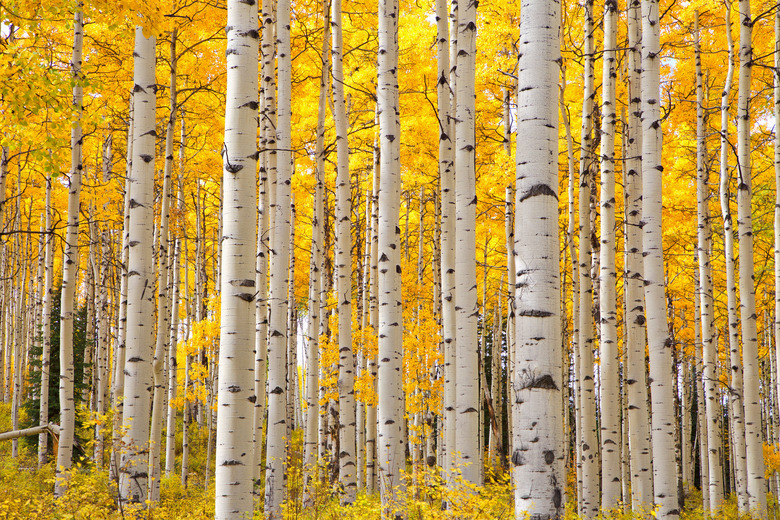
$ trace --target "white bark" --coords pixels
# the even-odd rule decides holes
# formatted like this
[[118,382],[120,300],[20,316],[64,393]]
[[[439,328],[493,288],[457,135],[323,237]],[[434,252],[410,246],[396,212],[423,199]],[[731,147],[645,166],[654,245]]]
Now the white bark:
[[750,86],[753,55],[752,46],[752,21],[749,0],[739,0],[740,33],[739,68],[739,92],[737,112],[737,133],[738,177],[737,193],[739,249],[739,281],[744,387],[744,399],[747,469],[747,490],[750,509],[761,518],[766,514],[766,496],[761,426],[761,405],[760,401],[756,304],[753,253],[752,195],[750,125]]
[[720,404],[718,400],[715,372],[717,361],[717,344],[715,340],[714,307],[712,270],[710,259],[712,248],[712,232],[710,223],[709,198],[709,172],[706,165],[706,145],[705,138],[702,76],[699,35],[699,15],[698,10],[695,14],[695,43],[697,110],[697,175],[698,239],[699,290],[701,321],[703,395],[705,421],[701,424],[706,430],[698,432],[707,447],[707,459],[699,462],[707,467],[708,482],[701,482],[703,493],[707,494],[709,509],[718,509],[723,499],[721,479],[719,424]]
[[559,29],[560,5],[556,2],[525,0],[522,4],[520,24],[523,37],[520,41],[518,69],[518,135],[526,136],[517,150],[515,230],[523,230],[523,236],[515,236],[517,284],[515,298],[517,313],[515,330],[517,350],[514,358],[512,419],[514,440],[512,457],[516,519],[524,518],[526,514],[538,519],[559,518],[563,513],[563,488],[565,484],[563,422],[560,414],[562,361],[561,343],[558,216],[558,126],[557,93],[560,53]]
[[441,259],[442,335],[444,362],[443,430],[443,451],[441,465],[444,471],[444,477],[448,479],[452,478],[451,472],[454,468],[455,410],[455,320],[454,244],[455,234],[454,219],[455,215],[454,180],[454,166],[449,77],[450,79],[450,60],[449,35],[446,0],[436,0],[437,37],[437,105],[440,129],[438,157],[441,194]]
[[642,0],[642,72],[641,77],[642,93],[642,180],[643,206],[642,211],[644,259],[644,275],[651,398],[651,420],[655,503],[660,507],[658,515],[665,518],[679,518],[679,513],[675,455],[676,438],[675,434],[674,391],[672,375],[672,342],[668,333],[665,296],[662,233],[662,135],[660,115],[660,36],[658,0]]
[[[46,181],[45,232],[47,233],[44,239],[44,279],[42,308],[42,334],[43,338],[42,345],[40,383],[40,401],[39,424],[43,425],[49,422],[48,410],[49,406],[49,381],[51,361],[51,317],[53,298],[52,290],[54,250],[54,236],[52,232],[52,221],[51,217],[52,207],[51,201],[52,189],[52,181],[51,176],[47,176]],[[42,433],[39,437],[38,464],[39,469],[47,461],[48,435]]]
[[621,498],[621,467],[620,394],[617,316],[617,275],[615,265],[616,240],[615,231],[615,137],[616,115],[615,98],[618,6],[616,0],[606,0],[604,5],[603,26],[604,24],[601,123],[601,181],[600,200],[601,218],[600,225],[601,237],[599,278],[600,328],[600,396],[601,402],[600,434],[602,464],[601,473],[602,511],[606,512],[616,508]]
[[476,263],[476,221],[475,142],[475,83],[477,2],[468,2],[463,6],[459,6],[458,33],[458,48],[455,73],[457,79],[455,133],[455,254],[455,290],[454,299],[456,316],[455,347],[456,358],[455,445],[455,464],[459,467],[463,481],[476,485],[481,484],[481,464],[479,416],[480,403],[479,378],[479,352],[477,336],[477,320],[479,313],[477,298]]
[[225,138],[223,152],[223,207],[220,340],[219,357],[217,443],[215,459],[215,518],[247,517],[252,515],[254,404],[256,399],[254,382],[256,238],[254,226],[245,223],[255,221],[257,208],[255,187],[257,159],[255,142],[258,112],[258,78],[259,53],[258,4],[232,0],[228,3],[227,42],[227,88],[225,118]]
[[123,431],[120,466],[120,498],[122,502],[144,505],[147,497],[147,475],[151,388],[152,384],[153,329],[151,321],[154,311],[154,272],[151,252],[153,236],[153,191],[155,144],[155,37],[144,38],[142,29],[137,26],[135,35],[134,66],[134,133],[131,199],[129,203],[127,315],[127,328],[124,396]]
[[348,129],[344,88],[343,59],[343,40],[341,0],[333,0],[331,21],[332,31],[332,80],[334,117],[337,151],[335,216],[336,229],[335,268],[338,321],[339,367],[338,381],[339,403],[339,483],[343,490],[341,504],[349,504],[355,501],[357,491],[355,457],[356,418],[354,388],[354,369],[355,361],[352,349],[352,295],[351,220],[352,206],[350,185]]
[[293,157],[291,147],[291,72],[290,39],[290,0],[280,0],[278,4],[276,24],[278,52],[278,99],[276,135],[277,153],[277,168],[271,200],[272,215],[271,234],[270,299],[272,303],[269,324],[268,367],[268,393],[267,461],[265,511],[271,520],[278,518],[281,513],[280,507],[284,497],[285,478],[284,473],[286,454],[286,413],[287,377],[286,355],[287,343],[288,278],[290,222],[290,185]]
[[162,429],[165,409],[164,403],[166,391],[165,378],[165,359],[170,340],[170,299],[168,293],[168,287],[170,282],[169,255],[169,223],[171,196],[171,178],[173,166],[173,146],[176,114],[177,76],[176,41],[178,32],[175,28],[171,34],[169,94],[169,115],[166,128],[165,158],[158,233],[157,260],[157,323],[153,370],[154,385],[150,435],[149,476],[149,496],[151,501],[159,501],[160,490]]
[[626,310],[626,388],[629,450],[631,477],[631,503],[633,512],[641,513],[650,511],[653,501],[653,481],[652,458],[648,402],[647,367],[645,360],[646,344],[644,311],[645,307],[642,277],[642,237],[640,225],[642,200],[642,145],[640,79],[641,70],[640,41],[640,0],[632,0],[629,7],[629,44],[628,57],[629,79],[629,96],[627,151],[625,170],[625,269],[624,277]]
[[590,519],[599,513],[599,449],[596,418],[596,397],[594,375],[593,332],[593,255],[591,239],[591,186],[593,182],[595,163],[592,135],[592,119],[595,93],[594,88],[593,0],[585,2],[584,39],[584,79],[580,157],[579,212],[579,352],[579,378],[580,430],[578,434],[578,479],[582,482],[578,513]]
[[400,129],[398,95],[398,17],[400,12],[397,0],[380,0],[379,6],[378,29],[379,33],[378,78],[377,86],[381,175],[378,196],[378,340],[378,433],[377,458],[379,465],[379,481],[384,515],[393,518],[402,516],[403,506],[400,501],[404,491],[403,471],[405,450],[403,437],[404,415],[402,380],[403,347],[402,342],[401,271],[399,213],[400,183]]
[[[74,82],[72,104],[74,111],[74,123],[71,129],[71,166],[68,191],[68,221],[63,254],[63,264],[60,327],[60,375],[59,390],[61,430],[57,453],[55,486],[54,493],[56,497],[62,497],[67,489],[72,460],[75,424],[74,380],[75,376],[74,364],[73,341],[74,320],[76,306],[75,299],[79,261],[78,241],[81,185],[83,168],[82,155],[82,145],[83,137],[81,123],[83,111],[82,62],[83,40],[83,7],[79,2],[74,13],[74,39],[71,63],[71,73]],[[20,361],[18,356],[15,361],[18,368]]]

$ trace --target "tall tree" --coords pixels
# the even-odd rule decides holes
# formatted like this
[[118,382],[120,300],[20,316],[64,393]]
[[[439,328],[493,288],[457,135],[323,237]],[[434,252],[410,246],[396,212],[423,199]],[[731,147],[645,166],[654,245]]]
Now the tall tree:
[[255,222],[257,209],[256,193],[258,90],[259,40],[257,3],[232,0],[228,3],[227,40],[227,91],[225,113],[225,135],[223,151],[223,207],[221,295],[218,409],[215,485],[215,518],[249,517],[252,513],[253,461],[253,411],[256,398],[254,383],[256,236],[254,226],[245,223]]
[[616,109],[615,96],[616,84],[617,30],[618,7],[616,0],[605,0],[603,21],[604,22],[601,123],[601,184],[600,196],[601,222],[600,226],[601,236],[599,281],[600,325],[600,370],[601,404],[600,433],[602,469],[601,474],[602,510],[609,511],[616,507],[620,501],[622,492],[620,463],[621,453],[619,357],[617,327],[617,276],[615,262],[616,243],[615,228],[615,143]]
[[277,153],[276,177],[272,185],[272,219],[270,283],[270,299],[274,304],[270,312],[268,355],[268,386],[269,390],[267,440],[267,460],[265,512],[272,519],[278,518],[281,513],[280,507],[284,498],[285,478],[284,474],[287,427],[286,413],[287,377],[286,353],[287,349],[288,271],[290,254],[289,246],[291,211],[290,187],[293,159],[291,140],[291,75],[292,71],[290,49],[290,0],[280,0],[277,5],[276,22],[278,57],[278,100],[276,134]]
[[660,508],[658,514],[665,518],[678,518],[680,513],[678,499],[675,454],[676,439],[675,430],[674,390],[672,372],[672,342],[667,324],[662,236],[662,188],[663,184],[662,145],[662,134],[660,112],[660,43],[659,0],[642,0],[642,70],[641,79],[642,93],[642,217],[645,294],[651,399],[651,420],[655,502]]
[[145,37],[143,27],[137,27],[135,33],[134,66],[134,110],[133,155],[129,209],[128,246],[127,318],[126,361],[124,370],[123,431],[120,466],[120,502],[144,505],[147,497],[149,431],[152,379],[152,363],[154,340],[150,321],[154,315],[154,275],[152,252],[153,232],[153,189],[154,183],[156,82],[155,77],[155,35]]
[[519,139],[517,149],[515,230],[535,230],[515,237],[516,285],[516,347],[512,385],[513,452],[512,457],[514,483],[515,516],[518,520],[529,514],[532,518],[545,519],[559,518],[563,513],[563,487],[565,482],[563,428],[563,419],[560,414],[562,375],[558,225],[558,128],[557,93],[560,53],[559,27],[560,23],[560,3],[541,0],[525,0],[521,9],[520,26],[523,37],[519,44],[517,134],[524,136],[522,147]]
[[403,473],[405,451],[403,435],[404,419],[402,376],[403,349],[402,334],[401,268],[399,214],[400,184],[400,129],[398,91],[398,18],[400,12],[397,0],[379,0],[378,32],[379,31],[377,100],[379,117],[380,177],[378,205],[378,333],[378,401],[377,418],[378,424],[377,457],[379,464],[379,479],[384,517],[400,518],[403,505],[399,502],[404,490]]
[[[75,373],[73,343],[75,308],[75,298],[77,287],[77,272],[79,265],[79,253],[78,246],[80,201],[83,167],[82,147],[83,143],[82,123],[83,107],[83,85],[82,65],[83,43],[83,6],[79,1],[74,12],[74,32],[73,51],[70,65],[73,82],[73,95],[72,99],[73,123],[71,130],[71,165],[68,190],[68,222],[63,254],[63,276],[61,297],[60,334],[60,371],[59,390],[60,412],[60,437],[57,452],[55,490],[55,496],[60,497],[66,492],[72,462],[75,427],[75,400],[74,391]],[[20,360],[18,356],[14,362],[20,367]]]
[[641,65],[640,41],[641,13],[640,0],[631,0],[628,12],[628,66],[629,80],[628,91],[629,103],[626,145],[626,156],[624,189],[625,203],[625,225],[624,297],[626,308],[626,342],[625,391],[627,403],[628,435],[631,478],[632,510],[641,514],[651,509],[653,501],[653,480],[648,402],[645,320],[645,304],[642,280],[642,236],[640,227],[642,203],[642,161],[641,94],[640,87]]
[[456,62],[455,147],[455,221],[455,307],[457,316],[455,340],[456,363],[455,442],[456,464],[460,467],[464,481],[477,485],[481,484],[481,465],[479,423],[480,396],[479,385],[479,347],[477,337],[477,322],[479,311],[477,299],[476,258],[476,226],[475,135],[475,81],[477,1],[469,1],[459,6],[458,21],[458,49]]
[[354,387],[354,370],[355,360],[352,348],[352,259],[351,220],[352,208],[349,158],[348,125],[344,87],[343,58],[343,24],[341,0],[332,0],[332,65],[333,107],[337,152],[335,216],[336,224],[336,248],[335,255],[339,356],[338,366],[339,416],[339,480],[344,492],[342,503],[349,504],[355,501],[357,489],[355,457],[356,417]]
[[766,515],[766,496],[762,439],[762,427],[759,382],[760,378],[754,269],[752,207],[752,174],[750,130],[751,116],[750,112],[751,72],[753,65],[752,31],[753,25],[749,0],[739,0],[740,35],[739,62],[739,87],[737,113],[737,150],[738,166],[737,205],[738,215],[737,222],[739,241],[739,278],[740,310],[742,333],[742,349],[744,376],[744,396],[747,472],[747,488],[750,509],[760,516]]

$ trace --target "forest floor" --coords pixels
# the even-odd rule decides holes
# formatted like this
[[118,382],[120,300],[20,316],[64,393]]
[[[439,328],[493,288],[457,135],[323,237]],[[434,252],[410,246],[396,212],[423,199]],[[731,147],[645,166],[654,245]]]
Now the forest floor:
[[[61,499],[55,499],[53,493],[55,477],[53,462],[37,469],[37,436],[19,439],[19,457],[11,458],[11,441],[0,442],[0,519],[107,519],[144,518],[148,520],[181,519],[206,520],[214,517],[213,476],[206,487],[203,482],[203,469],[205,465],[205,435],[201,433],[193,436],[192,464],[189,485],[184,489],[178,475],[161,479],[161,500],[142,511],[120,510],[117,506],[117,484],[109,479],[108,470],[96,468],[88,459],[75,462],[68,491]],[[439,478],[425,472],[410,480],[403,508],[409,520],[433,520],[457,518],[492,520],[509,520],[513,518],[512,492],[507,473],[495,474],[488,471],[489,481],[484,487],[461,493],[445,492]],[[284,520],[346,520],[379,519],[381,506],[378,496],[360,493],[356,502],[348,507],[340,506],[334,492],[335,486],[325,482],[318,484],[314,506],[302,506],[301,478],[299,461],[293,460],[288,469],[288,499],[284,506]],[[680,520],[697,520],[707,518],[696,505],[701,503],[701,494],[691,486],[685,496],[686,506]],[[730,500],[711,518],[727,520],[739,519],[734,501]],[[0,432],[11,430],[10,405],[0,403]],[[617,511],[604,514],[604,518],[623,520],[648,517]],[[780,519],[776,502],[772,498],[769,519]],[[578,516],[568,506],[565,520],[577,520]],[[456,505],[448,511],[442,511],[441,503],[446,500]],[[91,453],[90,446],[82,446],[82,453]],[[262,519],[263,515],[259,510],[253,518]],[[292,458],[299,458],[294,448]]]

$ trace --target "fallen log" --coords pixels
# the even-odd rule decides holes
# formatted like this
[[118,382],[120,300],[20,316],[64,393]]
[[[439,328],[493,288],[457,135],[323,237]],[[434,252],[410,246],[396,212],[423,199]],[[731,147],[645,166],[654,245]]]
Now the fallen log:
[[1,433],[0,434],[0,441],[9,440],[27,436],[36,435],[46,432],[52,435],[56,440],[59,435],[60,431],[59,425],[52,423],[41,425],[21,430],[17,430]]

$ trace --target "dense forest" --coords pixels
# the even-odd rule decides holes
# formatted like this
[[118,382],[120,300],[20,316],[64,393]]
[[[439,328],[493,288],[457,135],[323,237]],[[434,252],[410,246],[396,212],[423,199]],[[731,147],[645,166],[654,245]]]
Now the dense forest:
[[413,519],[780,518],[780,31],[780,4],[769,0],[272,0],[4,0],[0,7],[0,515],[6,518],[364,518]]

